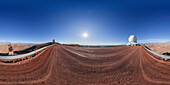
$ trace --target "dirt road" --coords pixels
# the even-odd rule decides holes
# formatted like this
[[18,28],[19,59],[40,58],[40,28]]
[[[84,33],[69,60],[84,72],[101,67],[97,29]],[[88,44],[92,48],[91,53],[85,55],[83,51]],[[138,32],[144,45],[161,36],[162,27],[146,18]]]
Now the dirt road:
[[5,84],[24,84],[47,85],[102,85],[125,84],[136,84],[145,85],[143,84],[152,85],[158,85],[163,84],[167,85],[170,84],[170,63],[162,60],[157,59],[148,53],[144,48],[140,46],[132,47],[128,46],[106,47],[75,47],[60,45],[56,45],[49,48],[45,51],[39,54],[33,58],[13,64],[9,63],[8,64],[0,63],[0,84],[4,85]]

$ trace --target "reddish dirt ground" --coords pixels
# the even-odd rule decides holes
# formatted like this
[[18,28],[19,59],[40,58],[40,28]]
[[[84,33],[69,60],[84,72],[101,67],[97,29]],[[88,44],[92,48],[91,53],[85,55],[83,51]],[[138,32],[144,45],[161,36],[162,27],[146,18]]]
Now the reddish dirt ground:
[[170,62],[166,61],[160,60],[151,55],[141,46],[136,46],[132,47],[128,46],[106,47],[75,47],[60,45],[56,45],[47,49],[41,53],[31,59],[30,59],[16,63],[0,63],[0,84],[4,85],[5,84],[9,84],[16,85],[23,84],[46,85],[113,85],[117,84],[142,85],[158,85],[162,84],[169,85],[170,83]]

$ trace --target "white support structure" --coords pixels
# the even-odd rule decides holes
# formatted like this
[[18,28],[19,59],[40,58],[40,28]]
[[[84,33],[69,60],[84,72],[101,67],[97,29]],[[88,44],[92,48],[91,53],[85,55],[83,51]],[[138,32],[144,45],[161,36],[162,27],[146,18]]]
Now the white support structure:
[[160,57],[164,58],[166,60],[170,59],[170,56],[166,55],[163,55],[152,51],[144,46],[145,49],[149,52]]
[[24,54],[11,56],[0,56],[0,59],[16,59],[21,58],[32,55],[42,50],[51,46],[53,45],[48,45],[50,46],[46,46],[34,51]]

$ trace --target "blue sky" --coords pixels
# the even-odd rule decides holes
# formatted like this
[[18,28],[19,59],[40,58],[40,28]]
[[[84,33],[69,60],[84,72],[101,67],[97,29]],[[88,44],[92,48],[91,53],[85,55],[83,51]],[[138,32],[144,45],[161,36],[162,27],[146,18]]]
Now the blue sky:
[[[128,37],[132,34],[136,35],[140,43],[141,42],[161,42],[170,41],[170,0],[127,0],[0,0],[0,41],[19,42],[30,42],[41,43],[49,41],[53,39],[61,43],[68,43],[91,44],[126,44],[128,41]],[[85,31],[89,36],[86,38],[82,37],[82,35]]]

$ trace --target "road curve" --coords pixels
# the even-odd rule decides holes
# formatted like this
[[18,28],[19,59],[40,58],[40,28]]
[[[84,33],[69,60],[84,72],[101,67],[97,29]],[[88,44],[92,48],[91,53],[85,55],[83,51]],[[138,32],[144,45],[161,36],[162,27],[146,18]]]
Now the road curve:
[[0,85],[8,84],[17,85],[22,84],[26,84],[31,85],[29,84],[40,85],[103,85],[124,84],[136,84],[145,85],[143,84],[156,85],[164,84],[166,85],[170,84],[170,62],[158,59],[154,56],[149,53],[141,46],[133,46],[135,47],[127,46],[105,47],[75,47],[60,45],[56,45],[50,47],[41,53],[30,59],[18,62],[14,64],[7,64],[0,62]]

